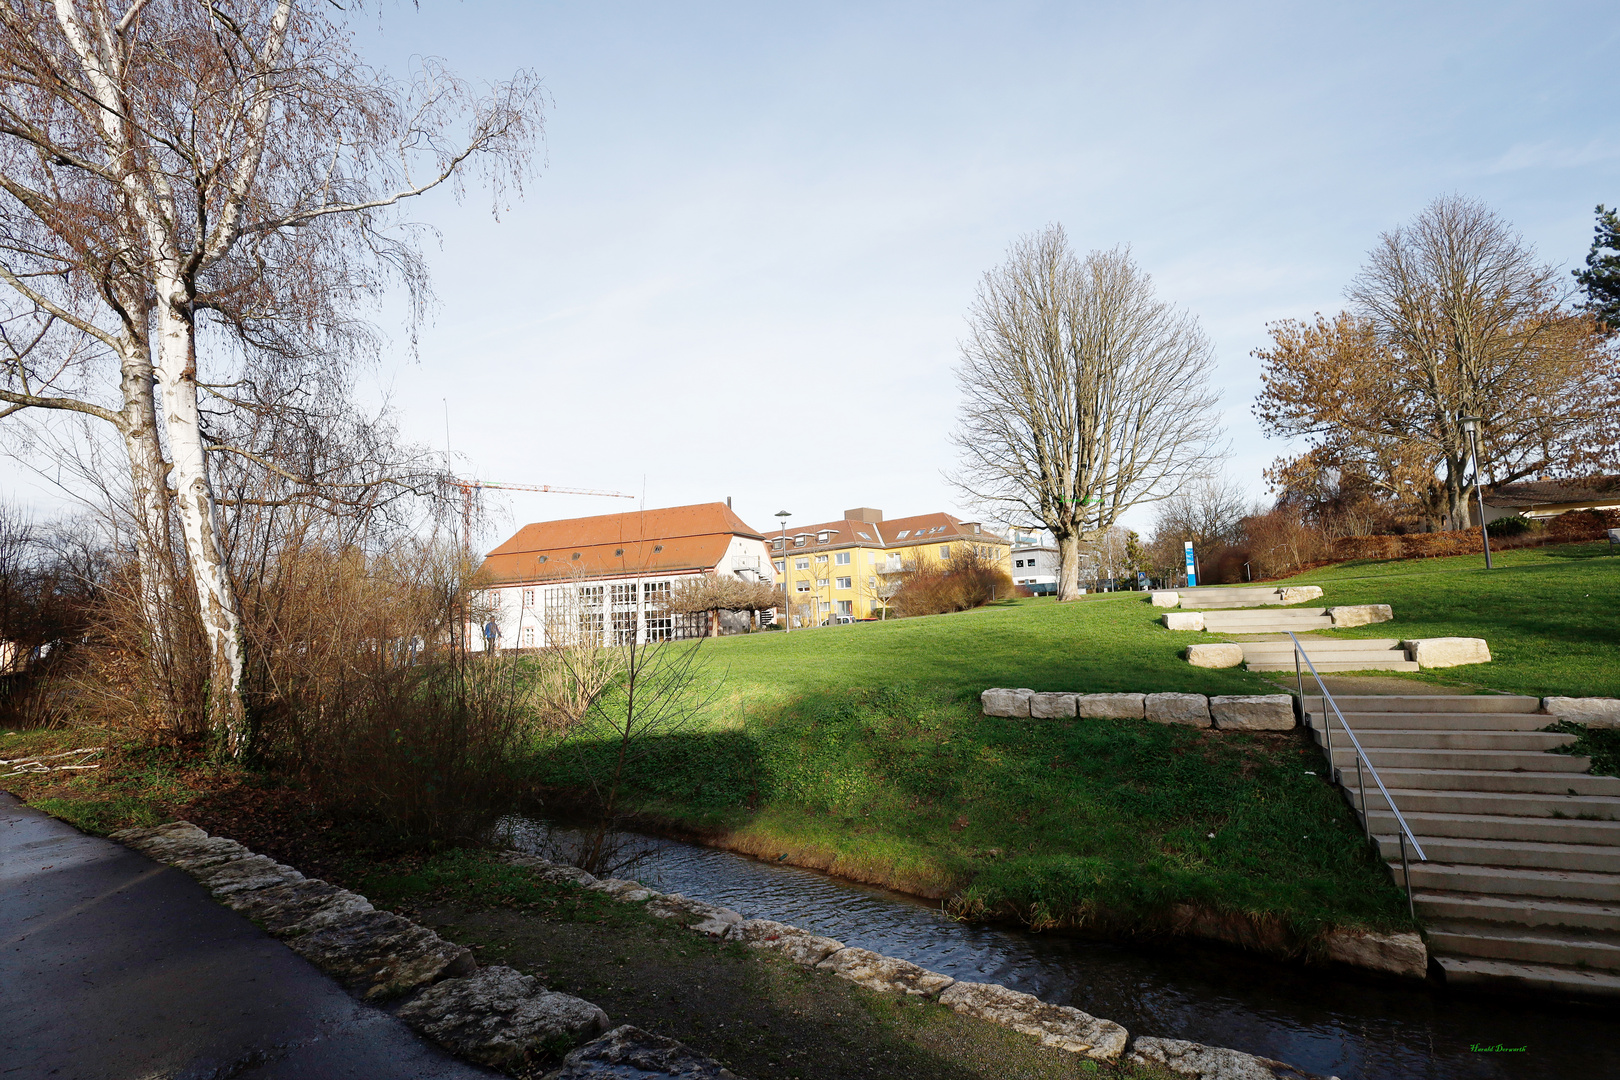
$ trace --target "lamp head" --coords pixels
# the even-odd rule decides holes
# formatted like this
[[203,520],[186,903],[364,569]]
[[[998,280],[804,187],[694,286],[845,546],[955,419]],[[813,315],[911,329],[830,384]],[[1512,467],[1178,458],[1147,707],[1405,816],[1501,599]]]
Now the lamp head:
[[1477,416],[1463,415],[1459,415],[1458,420],[1462,430],[1469,435],[1474,435],[1477,431],[1482,418]]
[[790,512],[785,510],[781,510],[774,515],[785,520],[791,516]]

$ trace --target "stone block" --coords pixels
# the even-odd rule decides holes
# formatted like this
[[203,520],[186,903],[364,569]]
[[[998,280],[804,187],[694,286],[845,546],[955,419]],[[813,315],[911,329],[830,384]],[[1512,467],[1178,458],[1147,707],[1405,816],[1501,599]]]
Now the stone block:
[[1154,1068],[1198,1080],[1323,1080],[1319,1076],[1305,1072],[1279,1061],[1224,1048],[1165,1038],[1139,1037],[1133,1043],[1126,1062],[1138,1068]]
[[1201,727],[1207,727],[1211,724],[1208,699],[1204,695],[1181,693],[1157,693],[1145,695],[1145,718],[1156,722]]
[[1321,598],[1323,594],[1320,587],[1312,585],[1279,588],[1278,604],[1291,605]]
[[657,917],[674,919],[682,926],[708,936],[724,939],[734,938],[739,933],[738,926],[743,920],[740,914],[733,910],[686,897],[680,894],[664,894],[648,901],[645,909]]
[[1243,663],[1244,655],[1241,646],[1235,643],[1203,643],[1189,646],[1186,652],[1186,658],[1191,665],[1203,668],[1220,669],[1237,667]]
[[556,1047],[557,1041],[566,1040],[565,1046],[593,1038],[608,1030],[608,1017],[598,1006],[576,997],[547,990],[538,980],[503,965],[480,969],[469,976],[447,979],[426,989],[399,1009],[397,1015],[411,1026],[459,1056],[493,1068],[517,1071]]
[[865,949],[847,947],[826,957],[816,966],[870,989],[904,993],[918,996],[935,997],[955,981],[952,977],[927,970],[903,960],[884,956]]
[[1548,697],[1543,699],[1543,710],[1553,717],[1599,728],[1620,728],[1620,698],[1592,698]]
[[1285,694],[1275,695],[1230,695],[1209,697],[1209,709],[1215,728],[1223,730],[1292,730],[1296,725],[1293,697]]
[[658,1080],[665,1077],[683,1080],[741,1080],[738,1076],[711,1059],[674,1040],[655,1035],[626,1024],[571,1052],[564,1058],[561,1068],[545,1075],[544,1080]]
[[1150,601],[1153,606],[1164,608],[1173,608],[1180,606],[1180,598],[1179,593],[1171,591],[1158,591],[1150,594]]
[[984,715],[998,717],[1030,717],[1030,701],[1033,691],[1029,689],[1011,689],[995,688],[988,689],[981,693],[981,702]]
[[1428,966],[1427,947],[1416,932],[1382,933],[1337,929],[1326,934],[1322,940],[1322,955],[1329,960],[1372,970],[1418,979],[1426,978]]
[[1402,645],[1421,668],[1446,668],[1463,665],[1488,662],[1492,659],[1487,644],[1483,639],[1458,637],[1444,637],[1440,638],[1404,640]]
[[1200,612],[1171,612],[1162,616],[1162,620],[1167,629],[1178,631],[1203,631],[1205,627],[1204,614]]
[[122,830],[112,836],[153,859],[189,872],[248,857],[253,852],[235,841],[210,835],[190,823],[177,822],[155,828]]
[[1076,694],[1076,716],[1100,719],[1142,719],[1144,715],[1144,695],[1137,693]]
[[1069,693],[1040,692],[1032,694],[1030,700],[1030,717],[1035,718],[1067,718],[1075,716],[1075,694]]
[[1128,1038],[1126,1029],[1113,1022],[1096,1018],[1075,1008],[1046,1003],[1035,997],[995,984],[956,982],[940,994],[940,1002],[958,1012],[1001,1025],[1038,1038],[1043,1045],[1099,1060],[1110,1061],[1117,1059],[1124,1051]]
[[260,923],[269,933],[283,937],[295,936],[338,923],[349,917],[374,910],[366,898],[318,879],[305,879],[284,885],[228,894],[221,898],[227,905]]
[[289,946],[328,974],[352,986],[369,1001],[399,996],[445,978],[472,974],[478,968],[469,950],[441,939],[437,934],[390,912],[370,911],[353,915],[327,926],[290,939]]
[[1392,607],[1387,604],[1368,604],[1331,607],[1326,609],[1335,627],[1353,627],[1391,621],[1393,617]]
[[598,879],[587,887],[593,890],[604,892],[619,901],[631,903],[645,901],[661,894],[645,887],[636,882],[623,879],[611,878],[607,879]]
[[769,948],[782,952],[796,963],[813,967],[832,954],[845,948],[844,943],[827,937],[816,935],[797,927],[771,920],[746,920],[739,925],[739,939],[756,948]]
[[258,890],[305,880],[299,871],[261,855],[251,855],[244,858],[203,868],[192,875],[219,898],[232,893]]

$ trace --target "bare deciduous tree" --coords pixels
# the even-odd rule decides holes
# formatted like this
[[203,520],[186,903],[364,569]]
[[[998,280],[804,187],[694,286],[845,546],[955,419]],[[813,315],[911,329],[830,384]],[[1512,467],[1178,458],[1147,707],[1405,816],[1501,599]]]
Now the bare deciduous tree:
[[1017,240],[1003,266],[984,275],[974,304],[958,376],[963,395],[955,438],[964,458],[954,482],[976,501],[1038,518],[1052,534],[1060,549],[1059,600],[1077,597],[1080,546],[1101,536],[1131,507],[1171,495],[1211,463],[1219,435],[1216,396],[1208,383],[1214,364],[1212,349],[1193,317],[1156,298],[1151,281],[1122,248],[1076,258],[1060,225]]

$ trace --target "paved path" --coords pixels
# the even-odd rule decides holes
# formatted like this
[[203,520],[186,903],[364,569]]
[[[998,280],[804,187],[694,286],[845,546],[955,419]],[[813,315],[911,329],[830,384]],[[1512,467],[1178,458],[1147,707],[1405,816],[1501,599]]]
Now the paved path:
[[90,837],[0,792],[0,1080],[156,1080],[240,1080],[359,1078],[370,1080],[483,1080],[498,1075],[450,1058],[387,1013],[358,1002],[326,976],[243,917],[219,904],[191,878],[111,841]]

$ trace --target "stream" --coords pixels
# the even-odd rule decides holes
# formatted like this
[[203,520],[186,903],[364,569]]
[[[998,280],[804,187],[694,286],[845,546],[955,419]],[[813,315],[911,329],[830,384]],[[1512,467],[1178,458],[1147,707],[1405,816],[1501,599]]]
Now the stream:
[[[1557,999],[1507,998],[1374,978],[1342,969],[1308,968],[1265,961],[1234,950],[1179,941],[1161,944],[1115,943],[1075,935],[956,923],[928,901],[838,879],[819,872],[667,839],[634,835],[622,838],[641,856],[632,869],[617,872],[665,892],[675,892],[735,909],[746,918],[771,918],[965,980],[997,983],[1118,1022],[1135,1035],[1162,1036],[1239,1049],[1343,1080],[1471,1080],[1620,1077],[1620,1009]],[[556,858],[557,844],[577,835],[538,819],[507,819],[502,836],[512,847]],[[1474,1046],[1508,1048],[1501,1052],[1474,1050]]]

